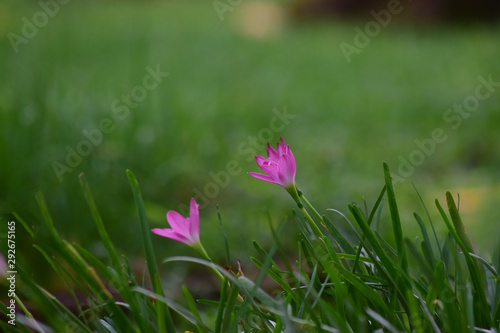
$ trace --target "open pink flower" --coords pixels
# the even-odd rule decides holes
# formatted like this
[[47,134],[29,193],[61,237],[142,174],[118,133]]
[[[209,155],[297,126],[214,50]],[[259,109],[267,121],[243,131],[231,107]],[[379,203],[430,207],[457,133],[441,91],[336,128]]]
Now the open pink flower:
[[295,183],[296,165],[294,157],[288,145],[286,145],[284,139],[281,138],[281,144],[278,143],[276,151],[268,142],[268,147],[267,151],[269,158],[267,158],[260,156],[256,156],[256,160],[258,165],[266,174],[250,172],[248,174],[256,178],[280,185],[285,188],[295,187]]
[[199,234],[199,213],[198,206],[193,197],[190,203],[190,217],[185,218],[182,215],[175,211],[169,211],[167,214],[167,220],[171,228],[159,229],[160,228],[152,229],[152,232],[158,235],[172,239],[186,244],[192,246],[200,243]]

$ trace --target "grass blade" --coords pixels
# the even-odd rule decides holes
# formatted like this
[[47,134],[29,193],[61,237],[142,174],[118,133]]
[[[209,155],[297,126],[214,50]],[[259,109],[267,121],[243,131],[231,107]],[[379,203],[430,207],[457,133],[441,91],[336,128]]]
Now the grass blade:
[[470,240],[465,231],[465,228],[461,219],[460,215],[456,206],[453,198],[450,192],[446,192],[446,200],[451,219],[454,225],[455,231],[458,236],[464,245],[466,250],[470,253],[474,253],[474,251]]
[[[368,227],[369,225],[370,227],[374,217],[377,210],[381,203],[386,190],[387,186],[384,186],[375,204],[374,205],[367,221]],[[362,249],[362,244],[360,243],[357,250],[356,257],[357,257],[353,265],[352,272],[355,273],[359,263],[359,259]],[[364,240],[364,235],[363,238]]]
[[89,207],[92,216],[97,228],[99,235],[108,254],[111,260],[113,266],[116,272],[120,272],[122,271],[120,263],[114,246],[110,239],[103,222],[98,210],[94,199],[87,181],[84,174],[82,172],[79,177],[80,184],[86,201]]
[[400,333],[400,331],[395,327],[384,317],[380,315],[380,314],[369,308],[367,310],[366,308],[366,313],[382,326],[392,333]]
[[53,220],[50,213],[44,196],[42,192],[40,191],[39,190],[35,196],[35,198],[37,202],[44,221],[53,237],[55,242],[59,245],[61,244],[61,239],[56,229],[55,228]]
[[476,322],[483,328],[490,328],[491,323],[491,319],[486,298],[484,292],[484,288],[476,260],[470,256],[466,246],[450,222],[438,200],[436,198],[435,203],[451,235],[459,247],[461,249],[467,264],[474,288],[475,309]]
[[17,221],[18,221],[22,224],[25,229],[34,240],[36,237],[35,231],[30,227],[28,225],[24,219],[22,218],[21,217],[17,212],[13,212],[13,214]]
[[182,285],[182,290],[185,298],[186,298],[189,308],[193,316],[196,318],[198,331],[201,333],[207,333],[208,331],[205,327],[202,320],[197,307],[196,306],[195,302],[191,294],[185,285],[183,287]]
[[388,165],[385,162],[383,165],[386,188],[387,192],[387,196],[390,212],[395,240],[398,257],[400,266],[405,274],[408,275],[408,264],[405,251],[404,242],[400,218],[395,196],[394,187],[393,189],[392,179]]
[[355,254],[355,250],[354,249],[351,245],[339,231],[331,221],[324,215],[322,217],[325,225],[327,229],[331,234],[340,247],[343,251],[349,254]]
[[423,222],[420,216],[416,213],[413,213],[414,217],[419,225],[420,228],[424,239],[424,244],[425,244],[422,248],[424,254],[427,260],[427,262],[431,264],[431,267],[434,267],[435,263],[435,259],[434,254],[432,251],[432,245],[429,238],[427,231]]
[[[153,247],[150,235],[151,233],[146,214],[143,200],[139,185],[135,176],[130,170],[126,170],[127,175],[132,188],[132,190],[138,213],[141,229],[141,234],[145,251],[148,269],[153,287],[155,293],[161,296],[165,296],[161,284]],[[167,304],[162,302],[157,302],[158,329],[160,333],[175,332],[175,328]]]
[[[440,243],[433,223],[431,217],[422,197],[414,184],[412,182],[412,185],[415,190],[424,209],[428,218],[430,224],[435,238],[436,244],[438,249],[441,249],[441,245]],[[430,242],[429,245],[430,247]]]
[[350,210],[361,229],[363,234],[371,245],[376,255],[379,257],[380,261],[387,271],[391,276],[395,276],[396,272],[393,261],[389,257],[385,252],[367,223],[358,207],[353,205],[348,205],[348,209]]
[[215,324],[215,333],[221,333],[222,331],[222,324],[224,312],[224,307],[227,297],[228,285],[229,287],[228,278],[224,276],[222,287],[220,294],[218,308]]
[[224,304],[224,315],[222,323],[222,332],[227,333],[235,331],[237,328],[237,324],[233,324],[231,329],[229,329],[230,325],[233,320],[238,321],[240,317],[235,317],[234,311],[235,309],[236,303],[239,293],[239,289],[235,284],[231,284],[229,288],[229,294],[227,300]]
[[228,238],[224,227],[222,221],[218,205],[217,206],[216,211],[217,209],[217,214],[221,231],[222,235],[223,235],[225,247],[226,257],[226,265],[229,266],[231,265],[230,251],[229,250]]

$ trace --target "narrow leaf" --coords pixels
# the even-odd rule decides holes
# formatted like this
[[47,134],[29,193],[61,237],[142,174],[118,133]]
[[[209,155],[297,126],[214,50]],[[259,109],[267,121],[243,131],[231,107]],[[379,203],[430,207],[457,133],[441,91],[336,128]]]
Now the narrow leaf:
[[[135,176],[129,169],[126,172],[131,185],[134,198],[136,205],[141,228],[141,234],[145,251],[148,269],[153,287],[155,293],[164,296],[163,288],[162,288],[156,263],[154,251],[150,235],[151,233],[146,214],[143,200],[139,185]],[[158,328],[160,333],[172,332],[176,331],[168,309],[168,305],[158,301],[157,306]]]

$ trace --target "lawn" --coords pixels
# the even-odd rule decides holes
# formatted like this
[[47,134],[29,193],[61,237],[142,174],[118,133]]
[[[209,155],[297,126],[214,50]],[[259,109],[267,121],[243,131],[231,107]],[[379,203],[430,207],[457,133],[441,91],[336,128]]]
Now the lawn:
[[[34,197],[38,190],[44,193],[58,230],[67,239],[83,245],[101,257],[104,251],[79,185],[78,175],[84,172],[111,238],[119,250],[143,261],[134,201],[125,171],[133,170],[141,185],[151,226],[166,227],[165,212],[185,207],[193,195],[206,204],[201,210],[201,236],[216,262],[225,257],[217,213],[218,206],[232,252],[249,267],[254,238],[262,244],[271,244],[268,214],[274,227],[291,216],[290,198],[282,191],[245,174],[258,169],[253,154],[265,155],[265,142],[276,145],[281,135],[294,151],[297,164],[297,183],[321,209],[336,208],[347,214],[346,204],[352,202],[373,204],[383,186],[382,162],[386,160],[395,176],[405,176],[394,186],[400,201],[404,234],[412,240],[419,229],[411,214],[423,211],[412,181],[429,207],[448,190],[460,196],[460,208],[466,229],[477,249],[489,254],[500,235],[498,204],[500,197],[500,111],[499,26],[416,26],[395,22],[383,29],[348,62],[339,46],[342,42],[353,44],[356,27],[364,28],[366,21],[299,21],[288,18],[279,33],[266,38],[250,37],[239,24],[246,7],[244,2],[221,21],[210,1],[85,2],[75,0],[59,7],[59,12],[24,43],[14,48],[7,34],[22,35],[23,21],[41,10],[37,3],[8,1],[1,4],[0,39],[0,207],[5,223],[15,210],[33,226],[41,218]],[[43,260],[19,227],[18,252],[35,272],[43,269]],[[152,237],[158,258],[180,253],[195,254],[180,244],[158,237]],[[448,111],[457,104],[466,106],[479,87],[486,93],[484,81],[492,81],[490,94],[464,113]],[[296,244],[296,226],[284,231],[284,244]],[[435,209],[429,208],[433,217],[439,215]],[[444,225],[438,231],[444,237]]]

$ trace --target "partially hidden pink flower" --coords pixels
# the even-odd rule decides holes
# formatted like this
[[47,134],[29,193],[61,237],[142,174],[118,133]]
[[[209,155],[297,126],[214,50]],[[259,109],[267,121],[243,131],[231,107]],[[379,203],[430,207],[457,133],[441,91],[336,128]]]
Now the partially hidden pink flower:
[[7,267],[7,263],[4,256],[0,252],[0,277],[7,275],[7,271],[8,271]]
[[256,160],[258,165],[266,174],[250,172],[248,174],[256,178],[277,184],[287,189],[295,186],[296,163],[292,152],[289,147],[285,142],[283,138],[281,138],[281,144],[278,143],[276,150],[268,143],[268,148],[267,150],[268,158],[256,155]]
[[161,228],[152,229],[152,232],[158,235],[172,239],[186,244],[190,246],[197,245],[200,243],[199,234],[199,212],[198,205],[192,197],[190,204],[190,216],[185,218],[182,215],[175,211],[169,211],[167,214],[167,220],[171,228],[159,229]]

